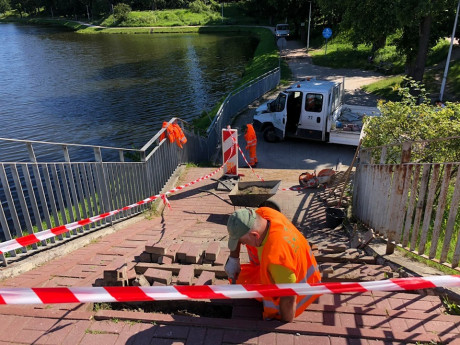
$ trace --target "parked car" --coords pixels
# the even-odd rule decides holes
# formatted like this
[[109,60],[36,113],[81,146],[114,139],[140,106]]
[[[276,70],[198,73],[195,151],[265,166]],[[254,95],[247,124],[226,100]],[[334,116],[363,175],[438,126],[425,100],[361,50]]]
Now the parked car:
[[283,37],[287,39],[289,39],[288,38],[290,34],[289,25],[287,24],[277,24],[275,30],[275,35],[277,39]]

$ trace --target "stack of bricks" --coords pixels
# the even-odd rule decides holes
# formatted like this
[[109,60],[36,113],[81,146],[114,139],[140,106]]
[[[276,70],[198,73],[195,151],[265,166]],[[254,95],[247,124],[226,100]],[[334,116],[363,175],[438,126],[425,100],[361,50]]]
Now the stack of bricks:
[[[225,247],[221,247],[221,243],[217,241],[199,244],[186,241],[180,243],[164,241],[159,243],[150,243],[145,246],[145,251],[137,257],[138,265],[136,270],[138,274],[130,279],[131,285],[138,286],[161,286],[174,284],[181,285],[207,285],[229,283],[222,279],[225,275],[223,268],[229,254],[229,250]],[[112,284],[128,285],[128,279],[125,271],[119,272],[119,270],[106,275]],[[118,283],[122,276],[124,283]],[[248,255],[243,250],[241,255]],[[220,279],[216,279],[217,272]],[[205,269],[209,266],[209,270]]]
[[125,286],[129,285],[128,282],[128,273],[127,264],[125,260],[122,258],[112,262],[103,272],[103,279],[102,286]]

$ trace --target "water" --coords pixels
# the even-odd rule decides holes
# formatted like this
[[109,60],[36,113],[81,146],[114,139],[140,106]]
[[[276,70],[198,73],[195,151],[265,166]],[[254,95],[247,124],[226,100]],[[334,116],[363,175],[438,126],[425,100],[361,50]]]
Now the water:
[[[211,109],[221,97],[229,92],[236,81],[240,78],[246,64],[253,54],[256,42],[251,37],[205,34],[103,35],[82,35],[56,28],[5,24],[0,24],[0,116],[1,120],[0,137],[134,148],[141,148],[160,128],[163,121],[176,116],[188,121],[200,115],[202,111]],[[0,145],[0,161],[14,161],[23,160],[24,152],[12,150]],[[93,160],[92,151],[71,156],[73,161]]]

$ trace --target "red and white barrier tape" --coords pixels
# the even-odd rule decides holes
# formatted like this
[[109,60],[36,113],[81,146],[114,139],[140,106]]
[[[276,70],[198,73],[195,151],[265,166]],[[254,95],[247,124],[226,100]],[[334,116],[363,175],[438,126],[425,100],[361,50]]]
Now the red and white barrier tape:
[[116,215],[120,212],[128,210],[141,205],[149,203],[159,198],[161,198],[166,205],[171,208],[170,204],[167,198],[167,195],[181,190],[211,177],[220,171],[224,166],[226,162],[224,164],[210,174],[201,177],[191,182],[184,185],[178,186],[162,194],[158,194],[119,209],[71,223],[32,234],[0,243],[0,254],[27,246],[65,233],[78,228],[101,220],[110,216]]
[[124,302],[170,300],[205,299],[231,299],[273,297],[278,296],[354,293],[360,293],[368,291],[403,291],[442,287],[460,287],[460,274],[450,276],[437,276],[418,278],[400,278],[369,282],[350,282],[320,283],[312,285],[306,284],[241,285],[185,286],[137,287],[73,287],[27,288],[0,288],[0,304],[44,304],[67,303],[112,302]]
[[236,139],[236,138],[233,137],[233,134],[231,137],[233,141],[236,145],[238,148],[238,149],[247,165],[252,171],[254,175],[256,175],[259,180],[264,181],[264,179],[257,174],[247,160],[243,152]]

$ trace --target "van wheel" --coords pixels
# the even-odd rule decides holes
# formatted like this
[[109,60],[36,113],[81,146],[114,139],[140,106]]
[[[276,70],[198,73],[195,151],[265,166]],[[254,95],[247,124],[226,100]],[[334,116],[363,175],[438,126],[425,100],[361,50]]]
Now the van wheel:
[[278,141],[279,139],[276,134],[273,126],[270,126],[264,129],[263,134],[264,140],[270,143],[273,143]]

